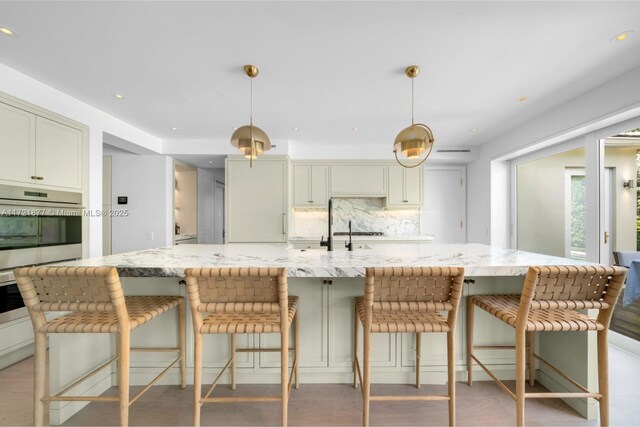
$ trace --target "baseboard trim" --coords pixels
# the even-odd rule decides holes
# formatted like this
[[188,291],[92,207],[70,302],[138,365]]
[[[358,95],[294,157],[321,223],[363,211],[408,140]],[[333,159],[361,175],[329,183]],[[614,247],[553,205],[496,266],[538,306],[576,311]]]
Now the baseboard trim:
[[[91,402],[51,402],[49,414],[50,416],[50,425],[61,425]],[[88,379],[86,383],[79,384],[74,394],[83,395],[100,395],[106,391],[112,386],[111,374],[107,369],[103,372],[98,372],[95,376]],[[116,401],[114,404],[114,414],[117,414],[118,405]]]
[[609,331],[609,344],[619,348],[640,358],[640,341],[630,338],[614,331]]

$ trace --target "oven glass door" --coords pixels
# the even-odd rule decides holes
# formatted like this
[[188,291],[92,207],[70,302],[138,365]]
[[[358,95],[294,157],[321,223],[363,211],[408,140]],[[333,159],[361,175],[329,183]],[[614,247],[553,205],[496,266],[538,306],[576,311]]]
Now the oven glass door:
[[81,243],[82,233],[82,219],[79,215],[67,216],[16,216],[0,215],[0,251],[7,250],[33,248],[47,246],[75,244]]

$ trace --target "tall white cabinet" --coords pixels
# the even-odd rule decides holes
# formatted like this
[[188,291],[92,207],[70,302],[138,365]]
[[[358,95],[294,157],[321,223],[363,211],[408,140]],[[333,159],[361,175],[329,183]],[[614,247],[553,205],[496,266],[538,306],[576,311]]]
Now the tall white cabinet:
[[279,243],[287,241],[288,214],[288,179],[289,163],[285,157],[263,157],[253,162],[253,167],[249,167],[249,161],[243,158],[228,157],[226,161],[226,183],[228,190],[226,194],[226,230],[228,243]]

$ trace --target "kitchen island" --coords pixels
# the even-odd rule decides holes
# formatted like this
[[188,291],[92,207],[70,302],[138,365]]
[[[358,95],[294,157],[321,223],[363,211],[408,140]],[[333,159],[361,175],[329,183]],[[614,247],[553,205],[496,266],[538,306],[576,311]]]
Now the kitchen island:
[[[117,268],[127,294],[164,294],[185,295],[185,288],[180,282],[187,267],[276,267],[285,267],[288,273],[290,294],[300,296],[301,357],[300,364],[301,383],[348,383],[352,382],[353,297],[363,294],[365,267],[385,266],[462,266],[469,281],[464,286],[464,296],[485,293],[519,293],[529,265],[581,265],[585,262],[475,244],[377,244],[373,243],[355,251],[300,250],[284,244],[181,245],[82,260],[62,264],[69,266],[113,266]],[[115,344],[106,336],[92,335],[67,336],[54,333],[50,340],[51,387],[58,389],[106,360],[115,350]],[[537,351],[546,359],[566,370],[571,376],[589,387],[596,387],[595,336],[587,332],[567,334],[548,333],[538,336]],[[414,374],[415,334],[375,334],[372,343],[372,383],[411,383]],[[238,353],[238,383],[280,383],[279,354],[267,353]],[[446,380],[446,334],[423,334],[421,360],[425,383],[444,384]],[[171,346],[176,340],[175,316],[162,316],[155,321],[135,331],[132,340],[134,346]],[[476,344],[508,345],[513,343],[514,330],[479,310],[476,316]],[[204,343],[203,378],[210,378],[228,361],[230,340],[225,336],[207,336]],[[131,359],[131,385],[143,384],[157,374],[171,355],[140,353]],[[481,358],[502,379],[515,379],[513,350],[483,350]],[[466,379],[465,312],[463,298],[456,341],[456,365],[458,382]],[[553,391],[572,391],[565,381],[544,366],[538,366],[537,379]],[[274,334],[238,336],[238,346],[274,347],[280,341]],[[78,402],[51,404],[51,423],[61,423],[83,406]],[[98,377],[81,392],[88,394],[100,393],[115,383],[115,375],[108,372]],[[585,417],[595,418],[597,407],[593,402],[573,399],[566,401]],[[191,321],[188,313],[187,326],[187,365],[190,379],[193,362]],[[164,378],[164,384],[179,384],[177,368]],[[473,375],[479,380],[488,379],[477,366]],[[79,360],[71,367],[62,360]]]

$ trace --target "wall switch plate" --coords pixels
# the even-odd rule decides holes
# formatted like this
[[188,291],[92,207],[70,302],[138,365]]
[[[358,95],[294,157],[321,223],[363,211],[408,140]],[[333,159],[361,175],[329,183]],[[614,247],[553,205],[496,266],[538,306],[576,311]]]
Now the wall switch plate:
[[151,240],[150,241],[154,240],[154,232],[147,232],[147,240]]

